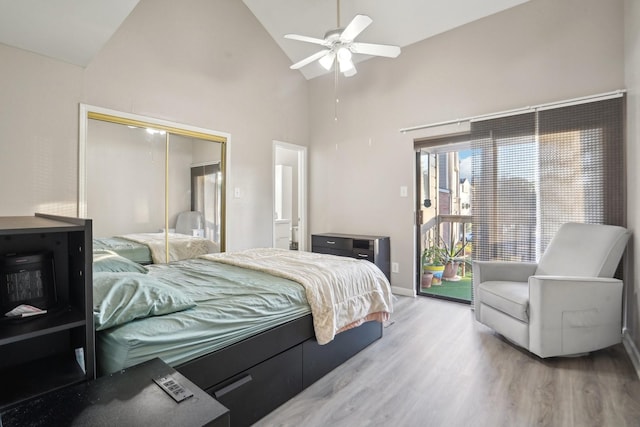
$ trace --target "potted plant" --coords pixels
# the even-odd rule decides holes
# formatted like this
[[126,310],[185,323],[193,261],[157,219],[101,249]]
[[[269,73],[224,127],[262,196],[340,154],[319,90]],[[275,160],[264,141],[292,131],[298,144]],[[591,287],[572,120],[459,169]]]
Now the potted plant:
[[433,244],[423,250],[422,259],[423,275],[432,275],[430,282],[427,277],[423,277],[423,287],[429,287],[432,285],[440,285],[445,267],[446,253],[444,248]]
[[460,241],[452,238],[448,245],[445,240],[441,238],[443,256],[442,257],[443,263],[445,267],[442,278],[450,280],[456,278],[458,268],[460,262],[464,257],[466,247],[468,242],[466,240]]
[[433,278],[433,272],[429,271],[423,271],[421,283],[421,288],[430,288],[432,284]]

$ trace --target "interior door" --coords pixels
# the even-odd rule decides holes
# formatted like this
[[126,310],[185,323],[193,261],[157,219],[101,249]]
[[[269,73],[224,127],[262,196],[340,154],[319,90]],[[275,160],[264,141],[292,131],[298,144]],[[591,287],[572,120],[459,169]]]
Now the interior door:
[[274,201],[273,247],[287,248],[293,250],[307,250],[307,224],[306,216],[307,196],[307,147],[273,140],[273,179]]

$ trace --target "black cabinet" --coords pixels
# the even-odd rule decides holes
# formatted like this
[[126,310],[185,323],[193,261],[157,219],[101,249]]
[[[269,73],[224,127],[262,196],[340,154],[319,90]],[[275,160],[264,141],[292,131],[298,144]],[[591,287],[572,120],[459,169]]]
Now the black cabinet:
[[363,324],[356,329],[350,329],[337,334],[334,339],[330,344],[321,345],[315,340],[308,340],[303,343],[304,366],[303,377],[303,388],[308,387],[327,373],[339,366],[346,360],[350,358],[374,341],[382,338],[383,332],[381,323],[374,321],[370,321]]
[[336,233],[312,234],[312,252],[336,255],[368,260],[376,264],[390,281],[390,241],[389,237],[383,236],[377,236],[355,235]]
[[303,387],[303,352],[302,345],[298,345],[263,362],[207,390],[218,401],[231,411],[231,426],[248,426],[261,418],[302,391]]
[[[180,374],[156,357],[151,360],[107,376],[52,392],[11,407],[0,414],[0,424],[6,427],[51,426],[95,427],[100,426],[196,426],[229,427],[229,410]],[[161,388],[160,384],[168,384],[168,389]]]
[[[4,260],[32,254],[46,254],[46,258],[53,260],[51,278],[39,279],[41,272],[37,269],[29,279],[19,270],[9,270],[4,261],[2,272],[3,307],[13,306],[47,288],[48,296],[47,313],[24,318],[7,318],[4,309],[0,316],[0,377],[3,385],[0,389],[0,409],[27,399],[73,384],[95,378],[94,334],[92,308],[92,220],[37,214],[35,216],[13,217],[0,217],[0,257]],[[39,291],[21,289],[25,281],[32,287],[36,284]]]

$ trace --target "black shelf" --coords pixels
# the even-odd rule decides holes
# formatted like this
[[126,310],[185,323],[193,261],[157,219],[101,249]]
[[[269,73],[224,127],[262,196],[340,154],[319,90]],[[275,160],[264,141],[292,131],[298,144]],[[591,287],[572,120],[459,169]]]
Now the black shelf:
[[66,309],[46,313],[41,315],[18,319],[9,319],[5,318],[0,321],[0,346],[11,343],[53,333],[86,325],[86,321],[85,314],[77,308],[67,307]]
[[19,365],[15,365],[9,368],[0,371],[4,386],[0,388],[0,408],[12,404],[73,384],[83,381],[86,375],[76,359],[75,351],[71,351],[65,354],[52,356],[39,359]]
[[34,216],[18,216],[0,217],[0,236],[13,236],[17,234],[24,234],[57,233],[61,231],[84,231],[85,227],[82,219],[61,217],[43,214],[37,214]]
[[[33,216],[13,217],[0,217],[0,257],[12,257],[43,253],[49,254],[52,263],[51,276],[46,285],[51,295],[56,295],[47,305],[47,313],[19,319],[7,318],[0,312],[0,373],[3,385],[0,389],[0,410],[52,391],[95,378],[95,363],[92,290],[92,220],[41,214]],[[12,308],[23,301],[11,303],[3,302],[3,308]],[[3,274],[13,274],[16,270],[9,269]]]

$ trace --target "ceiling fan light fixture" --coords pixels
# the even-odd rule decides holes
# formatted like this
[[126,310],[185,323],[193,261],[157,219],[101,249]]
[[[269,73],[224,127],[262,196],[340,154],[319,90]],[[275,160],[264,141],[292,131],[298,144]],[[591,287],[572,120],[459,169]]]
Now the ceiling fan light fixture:
[[338,49],[336,54],[339,64],[340,68],[340,72],[345,73],[345,74],[355,69],[354,65],[352,61],[352,54],[350,50],[346,47],[343,46]]
[[343,46],[338,49],[337,54],[338,59],[341,63],[345,61],[351,62],[352,54],[352,52],[346,47]]
[[339,60],[340,72],[345,73],[345,74],[354,69],[355,69],[355,67],[351,59],[346,59],[344,60]]
[[357,74],[352,57],[354,53],[373,56],[396,57],[400,54],[400,47],[388,45],[355,42],[355,40],[373,21],[369,16],[361,14],[355,16],[345,28],[340,27],[340,0],[337,0],[337,28],[326,32],[323,39],[294,34],[285,34],[285,38],[323,46],[325,49],[307,57],[290,66],[291,69],[299,69],[317,60],[323,68],[329,71],[335,66],[336,74],[339,66],[339,71],[348,77]]
[[358,73],[355,67],[356,66],[352,66],[351,68],[344,72],[344,76],[347,77],[351,77]]
[[320,65],[328,71],[332,68],[336,54],[334,52],[330,52],[326,54],[326,55],[319,59],[319,61]]

